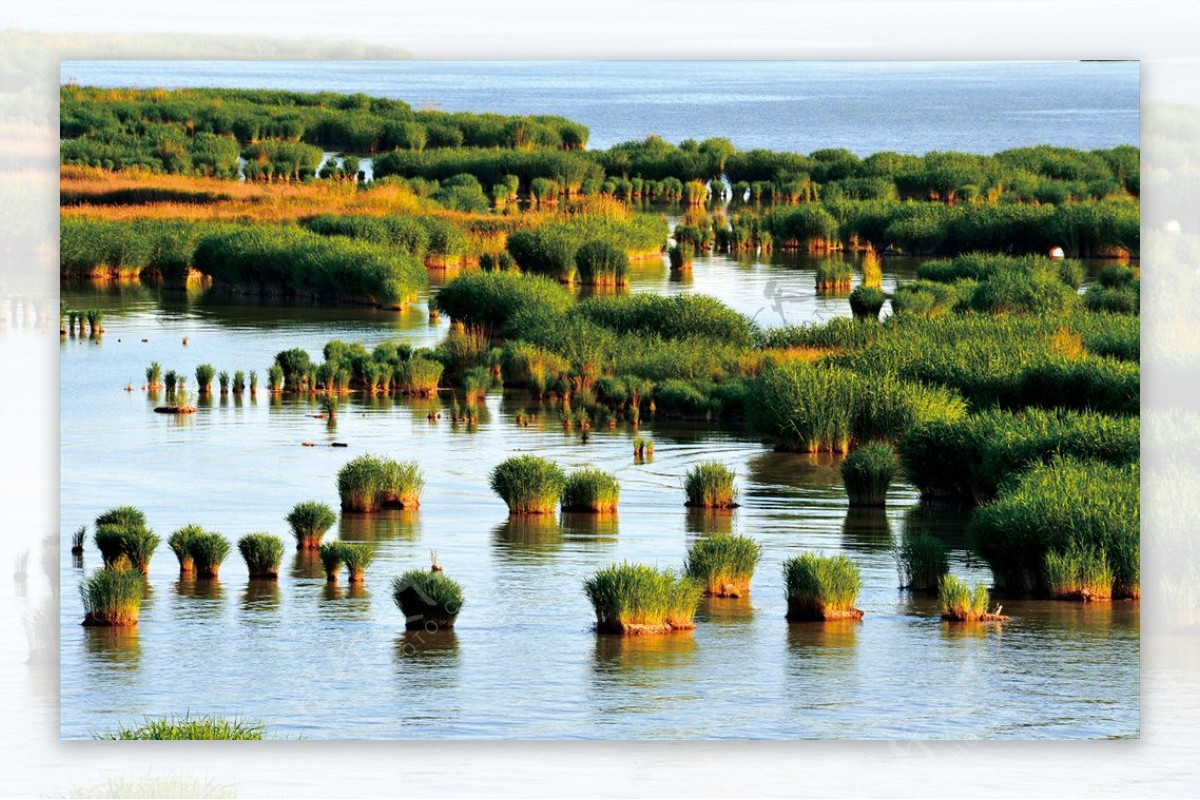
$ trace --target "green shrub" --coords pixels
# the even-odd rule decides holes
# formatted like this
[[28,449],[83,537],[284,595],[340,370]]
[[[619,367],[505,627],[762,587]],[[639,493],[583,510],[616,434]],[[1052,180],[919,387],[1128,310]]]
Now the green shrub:
[[496,466],[490,473],[490,486],[507,504],[511,514],[531,514],[554,513],[567,481],[566,475],[555,463],[533,455],[522,455],[510,458]]
[[785,588],[788,605],[787,617],[789,621],[852,619],[860,619],[864,613],[854,607],[861,587],[861,578],[857,566],[845,556],[823,556],[807,552],[786,560],[783,565]]
[[562,489],[561,504],[563,511],[572,512],[584,512],[602,514],[616,513],[619,497],[619,485],[615,477],[610,474],[594,468],[585,468],[569,474]]
[[704,588],[705,594],[722,597],[744,597],[749,595],[750,581],[761,556],[761,545],[747,537],[729,534],[721,534],[699,540],[688,549],[683,574],[698,581]]
[[851,506],[883,506],[895,469],[895,454],[890,445],[875,442],[866,444],[852,450],[843,462],[840,469],[844,484]]
[[336,513],[328,505],[315,501],[307,501],[296,504],[285,518],[291,528],[297,543],[297,550],[315,550],[320,547],[321,539],[336,521]]
[[282,538],[266,533],[251,533],[240,538],[236,545],[246,564],[251,578],[277,580],[284,551],[284,544]]
[[584,588],[596,615],[598,632],[623,634],[664,633],[674,630],[686,630],[694,627],[694,615],[703,593],[703,587],[699,581],[645,565],[623,563],[603,568],[584,582]]
[[464,595],[460,585],[440,572],[420,570],[409,570],[393,581],[393,599],[406,618],[406,628],[433,631],[452,628],[464,603]]
[[738,507],[736,500],[738,493],[735,483],[735,476],[733,471],[719,462],[702,462],[691,467],[685,477],[684,486],[686,498],[685,505],[689,507],[723,509]]

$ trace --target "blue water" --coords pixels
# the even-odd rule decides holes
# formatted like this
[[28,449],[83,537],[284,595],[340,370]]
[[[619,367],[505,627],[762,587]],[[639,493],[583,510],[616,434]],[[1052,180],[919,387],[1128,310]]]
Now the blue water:
[[841,146],[862,155],[884,150],[912,153],[947,150],[989,153],[1020,146],[1047,144],[1089,149],[1139,143],[1140,64],[1133,62],[683,62],[679,61],[531,62],[462,62],[416,61],[374,62],[63,61],[61,79],[98,86],[275,88],[302,91],[357,92],[402,99],[417,108],[512,114],[558,114],[589,125],[592,149],[656,134],[676,143],[686,138],[728,137],[739,149],[765,148],[803,152]]

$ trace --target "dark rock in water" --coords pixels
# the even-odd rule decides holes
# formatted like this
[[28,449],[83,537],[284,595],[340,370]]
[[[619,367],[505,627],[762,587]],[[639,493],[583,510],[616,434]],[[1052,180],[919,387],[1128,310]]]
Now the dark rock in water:
[[344,448],[348,447],[348,443],[340,442],[334,442],[329,446],[334,447],[339,447]]

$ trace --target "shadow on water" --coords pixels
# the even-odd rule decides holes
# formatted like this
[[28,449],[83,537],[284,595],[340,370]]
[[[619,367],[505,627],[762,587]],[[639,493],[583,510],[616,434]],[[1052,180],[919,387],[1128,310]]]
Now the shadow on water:
[[457,666],[459,654],[459,644],[457,636],[453,629],[436,629],[430,630],[423,629],[405,630],[395,639],[394,651],[397,662],[402,665]]
[[353,542],[372,542],[396,540],[407,540],[414,541],[420,538],[421,530],[419,510],[403,509],[389,509],[370,514],[343,513],[339,519],[337,527],[338,536],[341,540]]
[[534,515],[512,515],[503,523],[493,529],[493,540],[497,554],[503,559],[518,563],[527,562],[543,562],[551,560],[563,547],[563,530],[555,514],[536,514]]
[[966,527],[971,515],[971,510],[956,505],[922,502],[905,510],[903,522],[903,535],[908,536],[923,532],[942,540],[948,548],[973,551],[973,545],[966,533]]
[[884,507],[849,507],[843,521],[842,530],[843,546],[848,550],[856,550],[868,552],[887,552],[895,546],[889,520]]
[[137,626],[116,628],[112,627],[84,627],[84,644],[90,663],[109,669],[134,670],[140,666],[141,649]]

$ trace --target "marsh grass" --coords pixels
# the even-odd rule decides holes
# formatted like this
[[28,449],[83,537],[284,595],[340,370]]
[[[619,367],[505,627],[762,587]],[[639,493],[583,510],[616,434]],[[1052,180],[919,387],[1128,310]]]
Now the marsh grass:
[[264,738],[265,726],[261,723],[251,723],[238,718],[228,719],[212,716],[194,716],[188,713],[183,715],[154,719],[147,716],[141,725],[134,727],[121,726],[113,731],[96,734],[93,738],[99,740],[260,740]]
[[219,578],[220,567],[232,548],[229,543],[220,533],[206,532],[192,537],[189,542],[189,549],[198,577],[209,580],[215,580]]
[[873,249],[868,249],[863,256],[861,265],[862,277],[862,287],[870,289],[878,290],[882,288],[882,264],[880,258]]
[[325,504],[315,501],[305,501],[296,504],[285,518],[291,528],[296,541],[297,550],[315,550],[320,547],[322,538],[337,520],[336,514],[332,508]]
[[894,475],[896,462],[894,451],[891,446],[876,441],[854,448],[842,463],[840,469],[845,489],[851,506],[885,506],[887,492]]
[[547,514],[555,512],[567,480],[566,475],[554,462],[532,455],[523,455],[510,458],[496,466],[490,473],[490,486],[506,503],[511,514]]
[[737,499],[738,491],[735,485],[735,475],[733,470],[718,462],[705,462],[694,465],[685,476],[684,485],[686,498],[685,506],[695,508],[730,509],[738,507]]
[[640,436],[634,438],[634,454],[636,460],[649,460],[653,458],[654,448],[654,444],[653,440]]
[[240,538],[237,547],[246,564],[251,578],[256,579],[277,579],[285,548],[282,538],[266,533],[251,533]]
[[112,524],[98,524],[93,538],[102,555],[105,566],[115,566],[123,559],[128,561],[129,565],[144,575],[148,573],[150,560],[160,541],[159,537],[146,527],[122,527]]
[[162,385],[162,369],[159,362],[152,362],[146,369],[145,374],[148,389],[153,391]]
[[179,562],[181,576],[193,575],[195,568],[195,564],[190,549],[191,543],[196,536],[202,535],[206,532],[198,525],[190,524],[172,532],[167,541],[168,547],[175,555]]
[[144,528],[147,523],[144,513],[135,507],[131,506],[120,506],[108,510],[99,515],[95,521],[96,527],[107,526],[122,528]]
[[721,597],[748,597],[750,589],[750,582],[754,571],[761,558],[761,545],[744,535],[721,534],[708,538],[700,539],[689,548],[685,561],[684,574],[699,581],[704,588],[704,594]]
[[852,268],[848,262],[838,259],[823,259],[816,267],[816,289],[818,294],[845,294],[851,292],[852,280]]
[[694,261],[695,251],[694,247],[689,243],[671,245],[668,250],[668,257],[670,269],[674,271],[688,271],[692,269]]
[[410,570],[393,580],[392,589],[394,601],[405,617],[405,628],[432,631],[452,628],[464,603],[464,594],[460,585],[440,571]]
[[577,250],[574,257],[578,275],[582,284],[600,287],[615,287],[628,285],[629,258],[625,252],[604,241],[594,240],[585,243]]
[[83,554],[87,537],[87,526],[84,525],[75,530],[72,534],[72,545],[71,550],[72,554],[78,556]]
[[95,572],[81,583],[80,593],[85,611],[84,626],[132,626],[137,624],[145,586],[142,576],[133,570],[106,567]]
[[320,559],[325,572],[327,583],[336,583],[338,579],[338,573],[344,561],[343,543],[338,541],[320,543],[318,550]]
[[858,567],[848,558],[842,555],[826,556],[806,552],[786,560],[783,565],[788,610],[786,618],[790,621],[813,621],[847,619],[861,619],[864,612],[854,607],[862,584]]
[[907,536],[896,552],[897,563],[901,581],[901,588],[917,591],[930,592],[937,591],[941,580],[947,573],[949,569],[947,548],[941,540],[927,533],[919,533],[913,536]]
[[199,394],[204,395],[210,394],[212,389],[212,382],[216,374],[215,368],[210,364],[205,363],[197,366],[195,370],[195,375],[197,382]]
[[598,514],[616,514],[619,498],[619,484],[614,476],[595,468],[585,468],[570,474],[567,478],[562,491],[561,506],[563,511],[572,512],[586,512]]
[[362,584],[365,579],[365,571],[375,559],[375,546],[369,543],[357,543],[341,542],[341,546],[343,562],[347,569],[350,584]]
[[630,635],[663,633],[694,628],[694,616],[704,592],[702,583],[695,579],[645,565],[625,563],[604,568],[584,582],[584,589],[595,611],[597,632]]
[[1008,617],[989,611],[990,599],[988,588],[982,584],[976,584],[972,587],[965,582],[951,575],[944,575],[938,585],[938,593],[943,620],[961,622],[992,621],[1007,621]]
[[1103,548],[1094,548],[1072,545],[1065,552],[1051,551],[1046,553],[1044,561],[1045,583],[1052,597],[1063,600],[1077,600],[1085,602],[1106,601],[1111,600],[1115,578],[1109,563],[1108,555]]
[[414,462],[398,462],[384,457],[367,454],[351,460],[339,471],[337,481],[340,500],[343,511],[370,513],[386,508],[412,509],[419,507],[421,491],[424,484],[419,466]]
[[860,285],[849,294],[849,303],[854,318],[858,320],[877,320],[884,304],[886,298],[881,289]]

